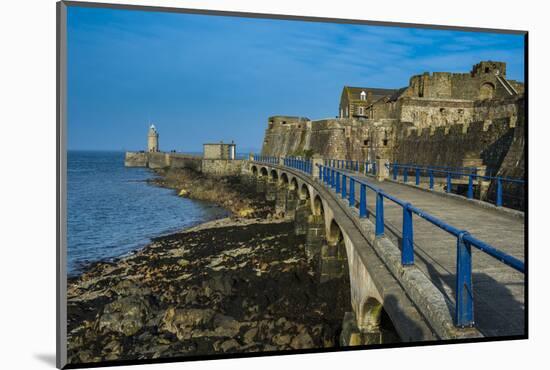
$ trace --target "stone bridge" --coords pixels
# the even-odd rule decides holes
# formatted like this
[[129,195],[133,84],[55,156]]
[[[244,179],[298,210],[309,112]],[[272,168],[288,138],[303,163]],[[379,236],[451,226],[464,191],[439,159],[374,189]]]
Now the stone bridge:
[[[457,259],[457,240],[445,232],[418,218],[414,219],[414,252],[416,259],[413,265],[402,265],[400,245],[403,211],[399,206],[386,203],[384,209],[385,234],[376,236],[373,215],[376,209],[375,196],[371,193],[366,202],[369,216],[359,218],[359,209],[350,206],[349,201],[319,180],[319,168],[315,165],[308,173],[279,163],[268,163],[251,160],[243,170],[256,178],[258,189],[276,203],[276,213],[295,220],[296,232],[306,234],[306,252],[313,261],[321,281],[348,276],[352,311],[343,320],[341,342],[345,345],[381,343],[393,340],[380,329],[382,317],[389,317],[401,342],[411,342],[501,336],[521,336],[525,334],[524,321],[524,275],[480,251],[472,250],[475,326],[463,328],[455,325],[455,275]],[[524,252],[524,224],[522,214],[506,211],[474,201],[423,190],[391,181],[376,182],[373,178],[365,178],[391,194],[407,201],[457,227],[467,230],[480,239],[522,260]]]

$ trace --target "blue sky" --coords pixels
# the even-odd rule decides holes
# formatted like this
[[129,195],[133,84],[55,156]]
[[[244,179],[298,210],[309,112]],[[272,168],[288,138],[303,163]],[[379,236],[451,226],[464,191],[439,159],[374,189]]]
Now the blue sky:
[[468,72],[475,63],[481,60],[495,60],[507,62],[507,78],[523,81],[524,59],[523,36],[513,35],[292,21],[256,19],[138,11],[68,7],[68,149],[126,150],[145,150],[148,122],[154,122],[159,130],[161,150],[200,151],[204,142],[235,141],[239,151],[260,150],[269,115],[298,115],[316,119],[336,116],[343,85],[394,88],[407,86],[410,76],[428,71]]

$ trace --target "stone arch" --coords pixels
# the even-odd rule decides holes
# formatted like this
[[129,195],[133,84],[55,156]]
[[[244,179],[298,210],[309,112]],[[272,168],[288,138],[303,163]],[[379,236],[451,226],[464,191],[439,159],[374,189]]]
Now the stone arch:
[[260,175],[261,177],[265,177],[268,176],[268,171],[266,167],[262,167],[260,170]]
[[289,185],[289,181],[288,176],[286,173],[282,173],[280,176],[280,180],[281,184],[289,186],[287,185]]
[[319,195],[316,195],[313,201],[313,214],[317,216],[324,216],[324,209],[322,201]]
[[258,176],[258,168],[256,166],[252,166],[251,170],[254,177],[255,175],[255,177]]
[[334,246],[338,244],[343,243],[343,234],[337,222],[333,219],[331,220],[329,227],[327,237],[327,241],[330,245]]
[[306,201],[310,199],[310,192],[308,187],[306,183],[303,183],[301,187],[300,186],[299,197],[302,200],[306,200]]
[[273,169],[270,172],[270,180],[274,181],[272,182],[277,182],[279,177],[277,170]]
[[479,98],[482,99],[491,99],[494,97],[495,89],[495,85],[490,82],[485,82],[481,85],[480,89]]
[[297,191],[298,189],[298,182],[296,177],[293,177],[290,182],[290,190]]
[[357,324],[359,329],[364,331],[371,332],[379,331],[380,327],[382,314],[383,310],[383,306],[381,302],[377,299],[373,297],[367,297],[362,303],[359,309],[358,320]]

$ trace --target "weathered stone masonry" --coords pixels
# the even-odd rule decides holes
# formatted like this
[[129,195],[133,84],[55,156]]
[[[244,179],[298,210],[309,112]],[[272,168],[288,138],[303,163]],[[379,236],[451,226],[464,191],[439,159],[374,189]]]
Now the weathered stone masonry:
[[523,163],[525,123],[524,84],[506,78],[506,64],[501,62],[484,61],[474,65],[469,73],[434,72],[411,77],[408,87],[397,89],[383,89],[344,87],[339,107],[339,118],[312,120],[304,117],[274,116],[269,118],[262,149],[262,155],[278,156],[319,154],[323,157],[364,161],[382,158],[392,161],[425,165],[458,166],[475,163],[486,166],[492,175],[523,177],[524,172]]

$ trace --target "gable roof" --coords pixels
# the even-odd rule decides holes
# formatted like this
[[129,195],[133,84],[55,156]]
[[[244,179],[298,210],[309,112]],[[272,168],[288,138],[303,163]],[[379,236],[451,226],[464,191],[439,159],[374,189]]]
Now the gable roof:
[[372,101],[376,101],[384,97],[390,97],[394,95],[394,94],[400,90],[396,89],[374,88],[360,87],[344,86],[343,90],[343,94],[347,94],[348,100],[360,100],[360,95],[363,90],[367,95],[370,91],[372,94]]

